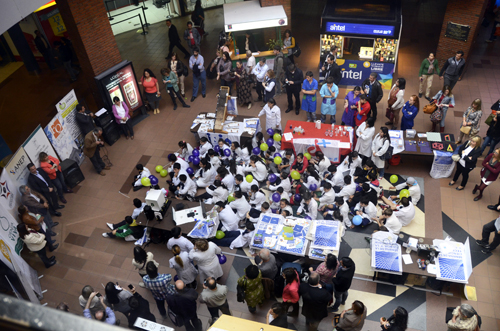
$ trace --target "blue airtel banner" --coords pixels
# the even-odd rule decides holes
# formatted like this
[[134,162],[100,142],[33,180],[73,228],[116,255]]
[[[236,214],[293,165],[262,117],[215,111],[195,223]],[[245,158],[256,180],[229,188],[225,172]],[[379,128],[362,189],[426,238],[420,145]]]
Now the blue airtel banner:
[[347,23],[330,22],[326,22],[326,33],[340,33],[343,35],[347,34],[351,35],[354,34],[361,35],[386,36],[394,36],[395,28],[394,26],[378,25],[367,24]]
[[340,85],[356,85],[360,86],[364,80],[369,77],[370,73],[374,72],[378,74],[377,78],[382,85],[382,89],[390,89],[392,86],[392,81],[394,70],[394,63],[388,63],[352,60],[337,59],[337,63],[341,69],[342,77]]

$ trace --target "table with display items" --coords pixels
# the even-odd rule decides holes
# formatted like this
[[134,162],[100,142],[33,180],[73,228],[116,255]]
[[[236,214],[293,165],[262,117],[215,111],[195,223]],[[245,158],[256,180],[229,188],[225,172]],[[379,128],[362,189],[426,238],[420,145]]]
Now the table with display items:
[[[353,149],[353,128],[349,126],[344,126],[334,125],[332,129],[332,124],[321,124],[320,129],[316,129],[316,123],[290,120],[285,124],[282,140],[282,149],[291,149],[295,151],[295,154],[307,152],[313,156],[320,151],[333,163],[340,163],[341,156],[349,154]],[[292,133],[299,127],[303,128],[303,132]]]
[[404,155],[434,156],[433,150],[448,152],[455,152],[456,148],[458,147],[455,143],[455,139],[453,134],[445,133],[428,132],[424,133],[421,132],[416,134],[413,138],[409,138],[405,132],[404,137],[404,150],[399,154]]

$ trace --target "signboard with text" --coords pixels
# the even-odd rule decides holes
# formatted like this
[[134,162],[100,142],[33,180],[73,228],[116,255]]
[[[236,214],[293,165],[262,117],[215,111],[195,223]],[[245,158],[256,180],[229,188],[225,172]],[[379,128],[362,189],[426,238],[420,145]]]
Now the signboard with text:
[[368,24],[348,23],[330,22],[326,22],[326,32],[345,35],[345,34],[352,35],[366,35],[387,37],[388,36],[394,36],[395,30],[394,26]]
[[340,84],[341,85],[361,86],[362,82],[369,77],[370,73],[374,72],[378,74],[377,78],[382,85],[382,89],[390,89],[392,86],[392,81],[394,70],[394,63],[388,63],[352,60],[337,59],[337,64],[341,67],[342,78]]

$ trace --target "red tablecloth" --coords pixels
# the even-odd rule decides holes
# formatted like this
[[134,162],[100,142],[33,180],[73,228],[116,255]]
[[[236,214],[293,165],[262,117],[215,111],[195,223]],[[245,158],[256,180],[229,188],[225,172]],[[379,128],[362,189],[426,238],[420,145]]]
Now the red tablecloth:
[[[332,129],[330,124],[322,124],[320,129],[316,129],[315,123],[311,122],[297,121],[288,120],[284,129],[284,133],[293,133],[293,128],[301,126],[304,130],[304,134],[295,133],[292,140],[286,140],[284,135],[282,139],[282,149],[293,149],[297,153],[303,153],[308,152],[313,156],[317,151],[321,151],[334,163],[339,163],[341,155],[346,155],[351,152],[352,148],[351,138],[349,132],[345,135],[341,135],[330,137],[325,136],[325,132]],[[349,127],[335,125],[333,130],[341,128],[344,129]]]

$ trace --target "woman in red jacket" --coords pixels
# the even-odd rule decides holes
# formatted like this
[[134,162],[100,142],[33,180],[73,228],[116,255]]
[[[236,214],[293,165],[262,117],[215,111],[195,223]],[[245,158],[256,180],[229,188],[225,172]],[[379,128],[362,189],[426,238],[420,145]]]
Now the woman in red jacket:
[[61,202],[64,203],[68,203],[64,197],[63,193],[74,193],[66,186],[65,182],[60,165],[60,163],[58,159],[51,156],[44,152],[41,152],[39,155],[40,167],[45,171],[57,190],[57,193]]
[[482,163],[483,168],[482,168],[480,173],[481,177],[481,184],[474,187],[472,194],[476,194],[479,189],[480,194],[474,198],[474,202],[475,201],[481,200],[484,189],[492,183],[498,178],[500,171],[500,148],[486,156]]
[[292,312],[287,314],[289,315],[287,316],[298,317],[299,313],[299,294],[298,292],[300,283],[299,276],[297,272],[294,268],[288,268],[283,270],[282,274],[285,281],[285,286],[283,290],[283,294],[282,296],[283,302],[285,306],[285,311],[288,312],[289,307],[292,306],[293,308]]

